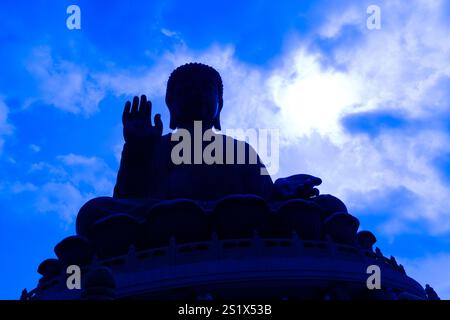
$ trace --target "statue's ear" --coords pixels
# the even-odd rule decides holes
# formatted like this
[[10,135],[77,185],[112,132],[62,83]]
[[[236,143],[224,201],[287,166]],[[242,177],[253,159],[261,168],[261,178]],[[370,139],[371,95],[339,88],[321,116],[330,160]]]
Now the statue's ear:
[[215,129],[220,131],[221,130],[220,117],[220,113],[218,113],[214,120],[213,125],[213,126]]

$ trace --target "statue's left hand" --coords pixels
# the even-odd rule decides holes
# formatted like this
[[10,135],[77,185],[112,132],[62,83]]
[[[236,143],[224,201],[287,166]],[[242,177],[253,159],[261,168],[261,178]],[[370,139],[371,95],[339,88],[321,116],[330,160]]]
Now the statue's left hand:
[[305,174],[298,174],[288,177],[284,178],[280,178],[276,180],[273,186],[273,195],[275,199],[282,200],[298,198],[307,199],[319,195],[319,190],[315,187],[321,184],[323,182],[320,178]]

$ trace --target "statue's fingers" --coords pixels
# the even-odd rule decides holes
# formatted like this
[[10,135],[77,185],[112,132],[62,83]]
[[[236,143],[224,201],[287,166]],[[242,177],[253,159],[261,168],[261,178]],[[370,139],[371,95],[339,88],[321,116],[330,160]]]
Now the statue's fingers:
[[322,179],[317,177],[313,177],[311,178],[314,185],[317,186],[322,184]]
[[310,193],[309,196],[310,197],[318,196],[320,193],[319,189],[315,188],[313,188]]
[[146,106],[145,104],[144,119],[150,123],[151,123],[151,117],[152,105],[151,101],[147,101]]
[[155,127],[157,130],[160,136],[162,134],[163,128],[163,124],[161,119],[161,115],[160,114],[156,114],[154,118]]
[[133,116],[133,117],[137,115],[139,103],[139,97],[135,96],[133,99],[131,110],[131,116]]
[[147,105],[147,99],[146,95],[141,95],[140,105],[139,110],[139,114],[143,115],[145,114],[145,110]]
[[311,188],[315,186],[315,181],[313,179],[309,178],[305,180],[304,184],[305,188]]
[[126,101],[123,112],[122,117],[122,123],[124,124],[128,118],[130,113],[131,103],[130,101]]
[[314,188],[312,187],[317,186],[321,184],[322,182],[323,181],[319,178],[311,176],[311,177],[307,179],[304,183],[305,186],[309,188]]

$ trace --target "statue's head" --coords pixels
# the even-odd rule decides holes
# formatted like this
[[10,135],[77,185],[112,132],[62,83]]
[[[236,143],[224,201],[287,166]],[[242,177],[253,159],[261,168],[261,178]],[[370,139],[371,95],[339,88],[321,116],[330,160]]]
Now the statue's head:
[[220,130],[220,113],[223,106],[223,87],[222,80],[219,73],[213,67],[199,63],[189,63],[179,67],[172,72],[167,83],[166,102],[170,112],[170,127],[171,129],[192,127],[194,121],[202,121],[202,125],[204,129],[214,128]]

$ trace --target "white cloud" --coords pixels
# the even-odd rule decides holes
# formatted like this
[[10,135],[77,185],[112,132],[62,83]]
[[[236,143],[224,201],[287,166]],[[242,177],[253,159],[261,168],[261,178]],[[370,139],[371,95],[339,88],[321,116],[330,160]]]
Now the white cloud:
[[38,187],[32,183],[29,182],[25,183],[20,182],[16,182],[12,184],[10,188],[11,192],[17,194],[17,193],[28,192],[34,192],[38,190]]
[[282,129],[284,135],[290,139],[294,139],[311,135],[314,131],[333,140],[337,139],[342,140],[342,130],[339,121],[340,117],[351,110],[359,101],[359,92],[361,88],[361,84],[350,77],[345,73],[330,69],[325,69],[321,64],[319,55],[308,53],[305,49],[300,48],[283,57],[283,64],[270,75],[268,83],[274,102],[280,109],[278,116],[279,125]]
[[58,156],[58,159],[66,165],[66,170],[69,170],[70,174],[70,180],[75,186],[79,186],[82,184],[86,185],[92,189],[94,193],[100,195],[111,194],[113,189],[116,176],[116,173],[101,159],[97,157],[88,157],[72,154],[67,154],[69,155]]
[[160,30],[162,34],[168,37],[173,37],[178,36],[178,33],[174,31],[164,28],[163,28]]
[[70,182],[62,183],[57,183],[51,182],[43,185],[40,189],[36,204],[36,208],[39,212],[48,213],[57,213],[63,221],[69,224],[73,222],[73,220],[81,206],[91,198],[91,194],[82,194],[79,189]]
[[[442,1],[413,1],[408,4],[397,1],[381,2],[383,26],[381,31],[365,31],[363,39],[352,47],[341,47],[335,53],[336,60],[340,66],[344,66],[342,75],[345,83],[350,83],[353,91],[353,104],[345,102],[339,106],[340,97],[326,87],[322,90],[324,95],[332,95],[328,99],[337,101],[333,108],[326,108],[328,123],[337,123],[339,115],[362,111],[390,110],[412,119],[429,119],[430,125],[426,130],[417,128],[417,130],[384,132],[378,137],[372,140],[362,137],[349,136],[344,133],[335,130],[333,134],[324,134],[339,147],[332,155],[334,166],[326,166],[328,156],[316,157],[317,165],[322,167],[322,175],[325,179],[324,188],[328,187],[345,199],[355,192],[363,192],[370,193],[391,188],[405,187],[417,196],[417,201],[413,207],[404,207],[384,225],[384,232],[394,234],[408,229],[408,222],[412,222],[416,227],[425,228],[434,233],[450,232],[450,223],[446,223],[450,217],[446,196],[450,189],[432,165],[433,159],[440,155],[450,152],[448,142],[449,134],[432,125],[433,121],[438,120],[441,112],[449,110],[448,95],[445,84],[450,75],[450,37],[448,32],[448,25],[443,18]],[[323,128],[314,121],[312,126],[323,134]],[[315,108],[318,113],[326,109]]]
[[52,212],[58,214],[66,223],[71,223],[83,204],[92,198],[100,196],[111,195],[114,186],[115,178],[115,174],[107,164],[101,159],[97,157],[88,157],[70,153],[72,154],[62,155],[57,157],[57,162],[53,164],[42,162],[31,165],[30,174],[38,172],[45,177],[45,182],[33,190],[37,192],[36,209],[40,212]]
[[166,59],[151,68],[146,68],[142,70],[116,70],[115,72],[103,73],[99,73],[95,75],[95,79],[100,87],[117,96],[126,95],[139,95],[146,92],[150,97],[159,96],[163,96],[165,93],[165,87],[168,76],[167,72],[174,68]]
[[40,152],[41,148],[40,146],[34,144],[30,144],[29,146],[30,150],[36,153]]
[[[365,39],[350,49],[343,47],[335,53],[337,62],[345,65],[350,76],[364,85],[363,99],[365,103],[361,106],[363,110],[370,110],[381,106],[395,110],[400,110],[413,117],[421,117],[433,114],[447,107],[448,95],[438,91],[438,83],[450,76],[449,55],[450,50],[448,25],[442,14],[444,2],[440,1],[428,1],[416,0],[406,4],[400,1],[384,1],[380,3],[383,25],[382,29],[373,31],[365,30],[363,34]],[[436,95],[429,95],[432,91]]]
[[54,178],[56,177],[59,179],[67,179],[68,173],[61,165],[56,165],[41,161],[41,162],[31,164],[29,171],[29,173],[34,173],[38,172],[50,175],[50,178]]
[[1,155],[4,143],[4,137],[13,133],[13,127],[8,121],[8,117],[9,109],[8,107],[2,99],[0,96],[0,153]]
[[94,157],[87,157],[70,153],[70,154],[58,156],[57,158],[62,161],[65,165],[72,166],[80,165],[83,166],[94,166],[98,165],[100,161],[98,158]]
[[366,11],[361,10],[361,7],[352,7],[342,12],[338,12],[334,13],[328,17],[324,24],[320,27],[318,32],[321,37],[328,38],[334,38],[340,35],[341,31],[344,27],[351,26],[358,27],[365,26]]
[[53,56],[50,48],[42,46],[34,49],[30,60],[27,66],[28,70],[36,79],[40,92],[40,97],[29,98],[30,101],[38,101],[40,100],[57,108],[65,111],[77,114],[89,115],[97,111],[99,102],[103,99],[105,92],[103,88],[99,86],[92,73],[86,68],[66,60],[58,59]]

